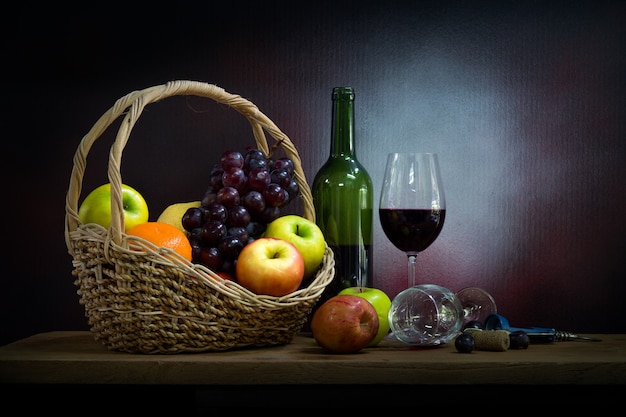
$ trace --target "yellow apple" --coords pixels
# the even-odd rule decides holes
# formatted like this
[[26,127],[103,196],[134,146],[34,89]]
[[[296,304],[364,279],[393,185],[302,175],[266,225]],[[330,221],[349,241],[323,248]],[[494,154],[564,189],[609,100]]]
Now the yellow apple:
[[[111,191],[110,182],[96,188],[87,195],[79,207],[79,218],[83,224],[92,223],[98,224],[106,228],[110,227],[111,217]],[[126,184],[122,184],[122,196],[124,225],[125,231],[133,227],[138,224],[147,222],[149,217],[148,205],[143,197],[137,190]]]
[[302,282],[304,274],[304,264],[303,257],[293,244],[285,240],[273,238],[259,238],[246,245],[240,252],[237,260],[235,276],[238,283],[256,294],[280,297],[296,291]]

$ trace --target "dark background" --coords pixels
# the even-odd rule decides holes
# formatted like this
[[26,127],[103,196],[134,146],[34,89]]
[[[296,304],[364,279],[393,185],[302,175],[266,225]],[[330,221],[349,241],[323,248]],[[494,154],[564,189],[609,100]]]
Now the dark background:
[[[336,86],[354,86],[356,93],[357,155],[369,171],[379,195],[386,153],[393,151],[431,151],[439,154],[447,201],[447,220],[438,241],[418,257],[418,282],[439,284],[454,290],[476,285],[489,291],[513,326],[549,326],[579,333],[626,333],[626,222],[623,215],[626,210],[625,27],[626,9],[622,1],[419,2],[344,4],[260,2],[254,5],[199,3],[129,11],[125,2],[96,9],[19,5],[3,26],[4,60],[4,212],[0,345],[47,330],[88,330],[71,275],[71,260],[64,242],[64,206],[74,152],[84,134],[117,99],[131,91],[177,79],[192,79],[216,84],[253,102],[287,134],[298,148],[309,183],[329,153],[331,89]],[[194,102],[201,111],[191,111],[186,100],[171,99],[151,106],[142,116],[123,155],[123,181],[140,189],[150,205],[152,221],[170,203],[200,199],[208,183],[208,171],[224,149],[242,149],[253,141],[249,125],[237,112],[209,101]],[[406,284],[406,257],[385,239],[375,216],[375,285],[394,297]],[[90,153],[84,187],[86,192],[106,181],[106,157],[114,132],[105,134]]]

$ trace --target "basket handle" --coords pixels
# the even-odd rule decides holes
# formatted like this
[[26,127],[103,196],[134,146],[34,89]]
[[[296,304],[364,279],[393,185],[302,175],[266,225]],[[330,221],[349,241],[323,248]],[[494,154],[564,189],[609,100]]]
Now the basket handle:
[[122,193],[121,162],[122,153],[133,127],[139,118],[146,105],[177,95],[190,95],[209,98],[219,103],[227,105],[246,117],[251,124],[257,147],[268,156],[269,148],[265,131],[281,145],[287,156],[293,160],[295,168],[295,179],[299,185],[304,204],[303,217],[315,221],[315,215],[311,192],[307,184],[300,157],[293,143],[279,128],[252,103],[241,96],[229,93],[220,87],[202,82],[186,80],[177,80],[163,84],[132,92],[117,100],[111,108],[101,116],[81,141],[74,156],[69,188],[66,197],[65,233],[67,246],[71,249],[69,233],[75,231],[81,223],[78,213],[78,201],[80,197],[87,156],[93,144],[122,113],[126,112],[114,142],[110,149],[108,167],[108,177],[111,184],[111,223],[109,229],[109,235],[116,244],[121,245],[124,227]]

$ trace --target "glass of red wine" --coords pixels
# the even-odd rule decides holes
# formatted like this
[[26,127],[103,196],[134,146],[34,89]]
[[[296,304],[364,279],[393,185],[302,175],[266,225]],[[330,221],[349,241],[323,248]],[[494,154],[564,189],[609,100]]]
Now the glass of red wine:
[[409,152],[401,153],[396,152],[388,154],[379,203],[379,217],[382,228],[386,236],[395,247],[406,253],[408,260],[408,289],[416,285],[416,258],[418,254],[428,248],[438,237],[444,224],[446,209],[445,197],[440,172],[437,154],[433,153],[413,153]]

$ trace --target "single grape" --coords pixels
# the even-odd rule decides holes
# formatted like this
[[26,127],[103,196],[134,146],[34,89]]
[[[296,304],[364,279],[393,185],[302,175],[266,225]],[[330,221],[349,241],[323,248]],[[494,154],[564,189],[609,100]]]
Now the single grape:
[[217,202],[213,202],[204,207],[205,213],[204,218],[205,222],[209,220],[216,220],[220,222],[225,223],[228,216],[228,212],[227,208],[223,205]]
[[243,163],[244,168],[249,168],[250,166],[250,161],[253,160],[265,160],[265,156],[261,150],[257,148],[251,148],[246,150],[246,152],[244,156],[244,165]]
[[279,185],[275,183],[270,183],[263,191],[263,195],[267,206],[279,207],[283,205],[287,202],[288,196],[285,190]]
[[246,228],[247,229],[249,238],[248,239],[248,243],[250,243],[251,239],[257,238],[261,236],[265,232],[267,225],[266,223],[257,221],[251,221]]
[[227,229],[226,225],[222,222],[215,220],[210,220],[205,223],[201,229],[201,234],[202,244],[206,246],[216,246],[219,242],[227,233]]
[[250,213],[248,211],[244,206],[239,205],[235,205],[228,210],[228,216],[225,224],[229,227],[246,227],[249,223],[251,219]]
[[204,210],[200,208],[192,207],[187,209],[183,216],[181,220],[182,225],[185,230],[190,231],[194,229],[199,228],[203,225],[204,221],[203,214],[204,216]]
[[266,205],[265,200],[262,193],[258,191],[249,191],[243,198],[242,202],[243,206],[247,208],[250,213],[252,217],[257,217],[261,215],[265,209]]
[[230,227],[227,232],[228,237],[229,236],[234,236],[239,238],[244,245],[244,246],[248,243],[249,237],[249,232],[247,228],[248,227],[242,227],[236,226],[234,227]]
[[243,248],[245,246],[241,239],[237,236],[231,236],[227,235],[221,239],[218,245],[218,248],[224,259],[231,260],[236,259]]
[[221,168],[225,171],[229,168],[234,167],[239,168],[243,167],[244,160],[244,156],[240,152],[232,150],[228,150],[223,153],[220,159]]
[[199,252],[198,259],[199,263],[205,266],[213,271],[219,271],[222,267],[223,263],[223,259],[221,254],[218,248],[212,246],[210,247],[202,247]]
[[474,350],[475,346],[475,342],[473,337],[468,333],[462,333],[456,337],[455,342],[455,347],[458,352],[463,353],[470,353]]
[[294,174],[295,168],[294,162],[288,157],[282,157],[273,162],[273,166],[272,164],[273,169],[286,169],[291,177]]
[[217,192],[219,188],[215,191],[211,190],[206,192],[201,201],[201,207],[205,207],[212,203],[217,201]]
[[262,192],[271,182],[271,174],[266,168],[262,167],[255,167],[249,171],[247,178],[250,190]]
[[239,204],[240,202],[240,195],[237,189],[233,187],[222,187],[217,193],[217,202],[225,206],[227,209]]
[[288,191],[289,199],[287,200],[291,201],[292,200],[299,195],[299,184],[293,179],[292,179],[289,184],[286,188],[287,193]]
[[528,334],[525,331],[519,330],[510,333],[509,336],[510,344],[509,349],[527,349],[529,345],[530,341]]
[[219,164],[215,164],[212,169],[209,176],[209,187],[208,191],[212,192],[216,192],[223,187],[222,180],[224,170],[223,170]]
[[202,228],[198,227],[188,231],[188,238],[190,242],[190,243],[199,242],[201,241],[201,232]]
[[290,186],[291,180],[291,176],[286,169],[275,169],[270,172],[271,183],[276,183],[284,189]]
[[232,167],[225,170],[222,175],[222,184],[226,187],[232,187],[239,190],[244,187],[247,182],[247,176],[242,168],[236,167]]
[[247,167],[249,173],[252,169],[259,168],[265,169],[269,171],[270,167],[269,163],[265,157],[261,158],[256,158],[250,159],[250,160]]

